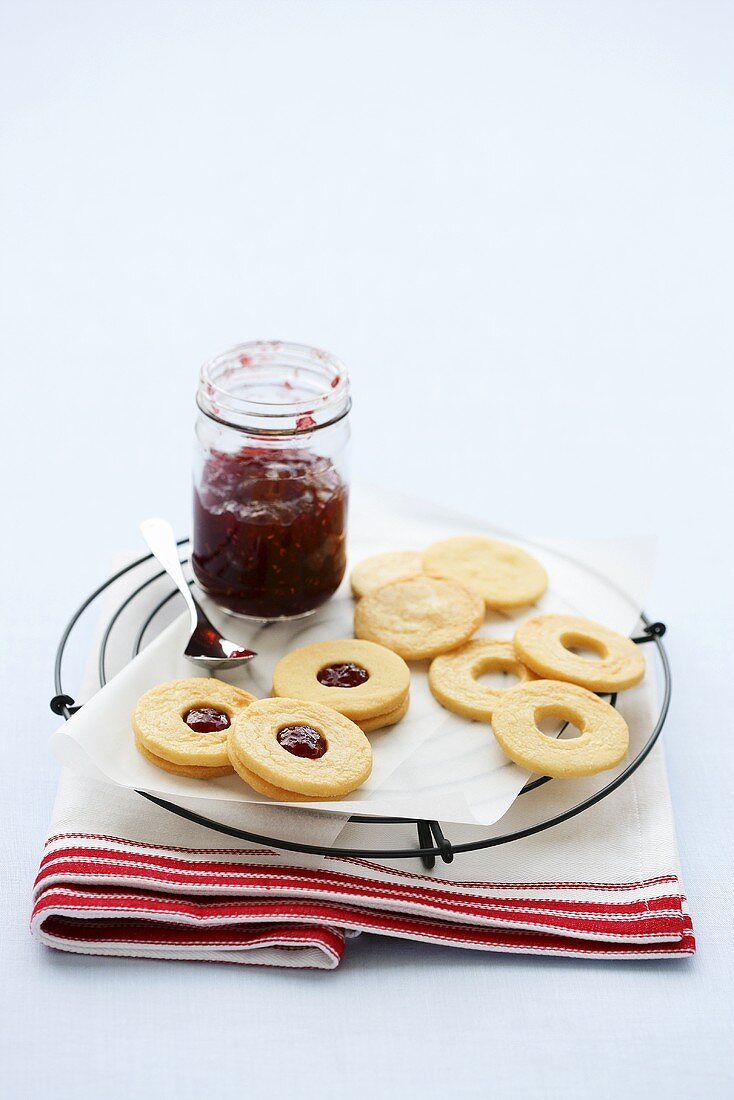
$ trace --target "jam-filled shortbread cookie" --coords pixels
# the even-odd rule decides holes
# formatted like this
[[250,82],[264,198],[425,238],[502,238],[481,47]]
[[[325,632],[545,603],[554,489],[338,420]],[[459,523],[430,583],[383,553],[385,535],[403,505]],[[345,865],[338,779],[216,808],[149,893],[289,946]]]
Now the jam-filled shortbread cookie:
[[249,693],[213,678],[191,678],[168,682],[152,688],[139,699],[132,717],[132,724],[137,746],[146,759],[157,766],[172,773],[197,778],[212,778],[232,773],[227,748],[228,731],[236,716],[245,710],[256,698]]
[[[617,692],[633,686],[643,678],[645,671],[645,659],[638,646],[630,639],[606,627],[580,617],[553,614],[536,616],[525,621],[516,631],[513,643],[518,658],[540,676],[577,684],[595,692]],[[588,658],[572,652],[573,647],[584,647],[599,654],[599,658]]]
[[513,674],[522,682],[536,678],[534,673],[519,661],[513,647],[512,641],[487,638],[481,638],[470,641],[458,649],[435,658],[431,664],[429,672],[429,686],[435,698],[447,709],[468,718],[489,722],[494,708],[508,689],[494,688],[479,682],[477,678],[489,671],[505,671]]
[[[504,751],[515,763],[534,772],[559,778],[586,776],[614,767],[622,761],[628,750],[629,736],[627,724],[616,709],[593,693],[573,684],[547,680],[537,680],[519,685],[505,693],[494,709],[491,722],[495,737]],[[578,737],[563,739],[551,737],[539,730],[538,723],[549,717],[559,718],[575,725],[581,733]]]
[[392,650],[406,660],[418,660],[433,657],[456,648],[469,639],[484,619],[485,613],[484,603],[476,594],[451,579],[424,574],[388,584],[360,600],[355,609],[355,633],[357,637],[375,642]]
[[374,730],[397,722],[406,711],[411,674],[403,659],[389,649],[369,641],[345,639],[314,643],[292,651],[279,661],[273,672],[273,694],[330,706],[366,729]]
[[258,701],[234,718],[228,737],[228,750],[231,764],[247,783],[254,776],[253,787],[273,797],[284,797],[270,791],[286,792],[285,800],[312,799],[339,799],[361,785],[371,775],[372,751],[367,737],[355,723],[329,707],[287,698],[273,698]]
[[437,542],[428,547],[423,556],[423,565],[428,572],[453,578],[479,594],[488,607],[496,609],[511,609],[534,603],[546,590],[548,581],[546,571],[537,560],[521,548],[502,541],[482,536],[459,536]]
[[354,596],[363,597],[392,581],[405,579],[423,572],[422,555],[415,551],[399,551],[377,554],[362,561],[352,570],[350,580]]

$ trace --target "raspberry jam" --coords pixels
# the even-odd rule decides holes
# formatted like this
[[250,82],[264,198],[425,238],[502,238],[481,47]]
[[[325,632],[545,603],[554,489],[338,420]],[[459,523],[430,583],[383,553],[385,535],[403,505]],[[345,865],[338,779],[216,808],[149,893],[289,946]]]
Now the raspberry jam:
[[337,590],[346,568],[345,536],[346,532],[347,489],[332,461],[302,448],[287,449],[247,446],[232,454],[214,450],[207,455],[194,499],[194,535],[193,570],[200,587],[220,605],[237,614],[266,619],[296,616],[315,610]]
[[320,733],[311,727],[299,725],[282,728],[277,735],[277,741],[285,750],[297,757],[315,760],[323,756],[327,749],[327,743]]
[[227,714],[212,707],[204,706],[191,709],[183,717],[184,722],[194,731],[198,733],[208,733],[226,730],[230,725],[230,720]]
[[317,673],[317,680],[323,685],[329,687],[350,688],[358,686],[369,679],[369,674],[367,670],[353,663],[343,663],[325,667]]

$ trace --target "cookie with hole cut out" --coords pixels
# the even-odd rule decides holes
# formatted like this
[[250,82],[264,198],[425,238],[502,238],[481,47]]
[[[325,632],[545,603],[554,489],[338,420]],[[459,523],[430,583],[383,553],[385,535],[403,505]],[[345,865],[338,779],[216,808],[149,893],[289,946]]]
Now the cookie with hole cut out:
[[494,708],[508,689],[491,687],[478,681],[478,677],[489,671],[505,671],[513,674],[522,682],[536,679],[536,674],[520,662],[515,652],[512,641],[489,638],[480,638],[469,641],[458,649],[435,658],[429,667],[429,687],[435,698],[447,709],[464,717],[479,721],[489,722]]
[[[582,777],[615,767],[624,759],[629,747],[629,732],[625,720],[615,708],[592,692],[575,684],[546,680],[536,680],[521,684],[507,691],[494,710],[491,721],[493,732],[502,749],[511,760],[532,772],[557,778]],[[580,732],[578,737],[565,739],[548,736],[540,730],[539,723],[550,717],[559,718],[575,725]]]
[[364,730],[374,730],[396,723],[407,711],[411,672],[404,660],[394,652],[373,642],[357,639],[339,639],[314,643],[299,648],[281,658],[273,671],[273,696],[294,698],[329,706],[354,721]]
[[[513,638],[513,646],[519,659],[540,676],[577,684],[595,692],[616,692],[630,688],[642,680],[646,669],[645,659],[638,646],[630,639],[605,626],[580,617],[558,614],[533,616],[519,626]],[[598,660],[572,652],[574,647],[591,649],[599,655]]]
[[153,764],[172,773],[197,778],[212,778],[231,773],[232,769],[227,750],[228,731],[234,718],[254,702],[256,696],[214,678],[201,677],[171,681],[155,686],[139,698],[132,716],[132,725],[138,750]]

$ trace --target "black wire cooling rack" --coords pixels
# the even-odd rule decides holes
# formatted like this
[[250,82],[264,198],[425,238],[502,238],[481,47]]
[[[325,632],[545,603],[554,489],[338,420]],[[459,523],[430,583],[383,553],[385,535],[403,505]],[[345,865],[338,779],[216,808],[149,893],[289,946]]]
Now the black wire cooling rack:
[[[426,868],[433,869],[437,858],[450,864],[458,854],[505,844],[542,832],[578,815],[607,797],[627,781],[646,759],[661,733],[669,708],[672,678],[668,656],[661,640],[666,630],[665,625],[641,614],[642,632],[632,640],[638,644],[652,644],[657,652],[663,679],[662,698],[659,712],[652,728],[635,755],[618,775],[583,800],[528,827],[475,841],[455,844],[444,833],[439,821],[408,818],[365,815],[352,815],[348,821],[365,826],[398,824],[415,826],[417,833],[418,847],[391,849],[354,848],[309,844],[266,836],[230,826],[145,791],[136,791],[139,795],[170,813],[225,835],[284,850],[321,855],[331,854],[374,859],[421,859]],[[82,617],[100,596],[110,591],[117,582],[144,569],[153,559],[151,553],[138,558],[116,572],[90,594],[73,614],[62,634],[56,653],[54,672],[55,694],[50,703],[53,712],[67,720],[81,708],[72,697],[64,692],[62,681],[62,666],[72,636]],[[98,655],[98,675],[100,687],[107,684],[110,643],[114,631],[125,611],[131,609],[148,588],[166,576],[162,571],[148,576],[127,593],[114,608],[102,631]],[[180,593],[172,587],[142,619],[134,641],[131,658],[137,655],[163,609]],[[525,797],[552,780],[545,776],[529,781],[520,793]],[[185,552],[189,539],[183,539],[177,543]],[[616,706],[616,695],[611,695],[610,702]],[[188,565],[188,557],[183,557],[182,564]]]

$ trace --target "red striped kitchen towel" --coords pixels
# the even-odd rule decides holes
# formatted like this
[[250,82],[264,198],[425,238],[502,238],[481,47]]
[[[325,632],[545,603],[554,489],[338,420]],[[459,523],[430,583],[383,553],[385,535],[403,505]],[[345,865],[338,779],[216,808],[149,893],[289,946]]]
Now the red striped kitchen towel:
[[[129,791],[65,772],[35,888],[32,928],[46,946],[79,953],[215,961],[327,969],[337,967],[351,935],[366,933],[479,950],[626,959],[690,956],[696,947],[680,877],[664,761],[658,747],[629,781],[601,803],[561,825],[511,844],[457,855],[454,861],[427,872],[418,860],[374,860],[336,855],[317,859],[230,840],[171,815]],[[445,825],[445,831],[454,844],[517,828],[550,813],[563,791],[559,780],[522,797],[494,830]],[[417,844],[413,826],[346,824],[335,844],[342,847],[396,848]]]

